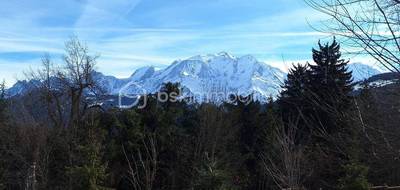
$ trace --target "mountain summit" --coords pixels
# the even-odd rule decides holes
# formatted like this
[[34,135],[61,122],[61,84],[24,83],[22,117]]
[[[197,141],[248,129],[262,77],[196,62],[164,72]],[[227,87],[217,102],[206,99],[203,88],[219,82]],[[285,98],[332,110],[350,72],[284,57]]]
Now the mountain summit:
[[[281,89],[286,73],[263,62],[258,61],[254,56],[248,55],[236,57],[225,52],[215,54],[199,55],[181,60],[177,60],[164,69],[158,70],[151,66],[144,67],[137,69],[129,78],[120,79],[113,76],[106,76],[99,72],[94,72],[93,77],[106,93],[110,95],[127,94],[140,94],[155,93],[161,88],[162,84],[167,82],[180,83],[186,96],[195,96],[199,102],[206,98],[215,98],[216,95],[219,100],[226,99],[228,95],[236,94],[239,95],[255,95],[259,100],[264,101],[269,97],[277,97]],[[360,81],[380,72],[369,66],[358,63],[355,64],[349,64],[349,70],[353,71],[353,75],[354,81]],[[7,91],[10,96],[22,94],[37,85],[39,81],[20,81]]]
[[178,82],[185,89],[185,93],[197,96],[210,96],[219,93],[224,93],[244,95],[257,94],[263,97],[275,96],[279,93],[281,85],[286,75],[283,71],[258,61],[252,56],[248,55],[237,58],[224,52],[216,54],[200,55],[191,57],[187,59],[174,61],[171,65],[164,69],[156,71],[153,67],[146,67],[138,69],[128,80],[126,78],[127,83],[119,89],[115,89],[109,93],[115,94],[118,93],[123,89],[125,93],[138,93],[142,92],[153,93],[159,90],[163,83],[170,82]]

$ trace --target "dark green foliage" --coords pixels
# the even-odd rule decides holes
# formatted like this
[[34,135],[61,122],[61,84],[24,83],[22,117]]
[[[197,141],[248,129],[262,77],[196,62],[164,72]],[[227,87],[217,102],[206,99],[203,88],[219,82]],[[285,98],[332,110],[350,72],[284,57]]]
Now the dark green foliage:
[[[329,133],[337,132],[345,127],[344,122],[346,115],[352,106],[352,99],[350,95],[352,91],[352,80],[351,72],[347,72],[347,65],[348,61],[341,59],[340,46],[335,40],[330,44],[322,45],[318,42],[319,49],[313,49],[313,56],[314,64],[309,64],[305,66],[298,65],[291,69],[283,87],[286,90],[283,91],[279,101],[285,118],[289,118],[293,121],[298,121],[300,117],[304,125],[308,125],[312,131],[325,130]],[[324,129],[313,129],[311,125],[315,125],[315,127]]]
[[[288,117],[291,115],[298,115],[297,109],[301,110],[304,105],[305,94],[308,89],[310,81],[308,73],[308,65],[302,65],[298,64],[292,66],[294,67],[290,69],[286,79],[282,88],[284,89],[281,94],[280,101],[281,106],[285,113],[289,112]],[[303,104],[299,103],[303,102]]]
[[[266,134],[265,133],[267,129],[266,122],[265,118],[266,114],[261,111],[261,105],[257,102],[252,102],[246,103],[238,101],[235,106],[229,104],[228,107],[230,112],[229,117],[232,118],[232,124],[234,129],[237,129],[235,151],[235,157],[240,158],[236,160],[236,166],[233,167],[237,169],[239,182],[244,189],[256,189],[263,176],[262,166],[260,160],[261,153],[265,151]],[[240,98],[244,100],[248,98]]]
[[399,86],[397,85],[391,87],[381,88],[374,88],[364,84],[364,88],[360,93],[360,95],[356,98],[358,110],[363,120],[361,125],[363,132],[361,144],[362,150],[360,161],[369,168],[368,176],[368,180],[371,184],[378,185],[386,184],[390,186],[398,186],[400,179],[399,171],[400,163],[398,160],[399,156],[398,152],[393,150],[400,147],[399,138],[400,129],[398,124],[400,117],[398,110],[400,106],[399,96],[400,96]]
[[221,169],[221,166],[218,166],[218,161],[213,161],[206,155],[203,161],[199,165],[196,169],[196,173],[197,175],[193,183],[193,188],[199,190],[214,190],[225,189],[229,187],[229,189],[233,188],[232,186],[228,185],[230,180],[229,177],[230,175],[227,170]]
[[287,125],[294,122],[299,131],[296,136],[296,143],[306,143],[310,135],[311,130],[309,125],[310,121],[306,116],[313,110],[313,106],[310,102],[308,98],[310,91],[310,74],[308,65],[302,65],[298,64],[293,66],[289,71],[287,78],[284,82],[283,89],[279,98],[278,102],[283,121]]
[[314,170],[309,186],[316,188],[321,187],[330,188],[334,187],[338,179],[344,173],[336,167],[345,164],[350,159],[357,159],[359,152],[357,133],[358,129],[352,119],[355,117],[354,104],[350,95],[353,86],[351,72],[347,72],[347,65],[348,61],[341,59],[340,46],[335,40],[330,44],[321,45],[319,42],[319,49],[313,49],[313,57],[314,63],[305,66],[297,65],[293,67],[290,71],[281,96],[279,102],[284,123],[290,128],[294,123],[299,132],[296,133],[296,142],[304,145],[309,158],[316,161],[313,165],[308,166]]
[[99,125],[99,120],[95,117],[96,113],[91,113],[91,117],[86,120],[79,130],[80,136],[82,137],[74,148],[76,152],[75,155],[75,162],[73,166],[68,166],[66,169],[68,175],[72,178],[73,184],[74,189],[82,189],[95,190],[104,189],[104,182],[107,176],[106,170],[107,164],[102,160],[103,156],[103,146],[104,133],[103,129],[98,127]]
[[[358,95],[353,97],[349,94],[352,90],[351,73],[346,71],[346,61],[340,59],[339,45],[335,41],[331,44],[319,45],[319,50],[313,50],[314,64],[296,65],[291,69],[278,102],[271,99],[266,103],[240,101],[218,105],[205,103],[201,104],[189,104],[184,101],[177,101],[181,90],[179,84],[166,83],[159,90],[169,98],[165,101],[157,101],[158,94],[151,94],[140,100],[147,105],[143,108],[102,110],[95,107],[83,107],[85,111],[73,125],[49,113],[45,97],[28,95],[17,99],[4,99],[4,90],[0,89],[0,189],[112,189],[126,189],[167,190],[171,189],[216,190],[257,190],[287,188],[328,189],[367,189],[373,185],[398,185],[400,181],[398,156],[400,131],[398,125],[400,118],[398,112],[400,107],[398,88],[390,88],[390,92],[366,88]],[[281,173],[268,172],[270,166]],[[60,110],[69,110],[67,105]],[[69,102],[63,102],[62,107]]]
[[[347,62],[340,58],[341,56],[339,44],[334,40],[332,44],[327,44],[323,46],[319,42],[319,50],[313,49],[313,57],[315,65],[310,64],[309,78],[310,76],[309,90],[307,94],[308,101],[313,109],[307,113],[306,117],[311,127],[312,138],[310,146],[310,157],[318,162],[314,167],[316,171],[312,177],[314,182],[317,187],[325,186],[329,188],[336,185],[338,179],[345,173],[336,167],[346,164],[351,159],[357,159],[359,151],[357,135],[358,129],[352,119],[356,116],[353,110],[354,106],[350,93],[352,90],[351,72],[347,72]],[[323,177],[320,181],[315,179]]]
[[351,163],[344,166],[345,176],[339,179],[339,184],[340,189],[345,190],[368,190],[370,186],[367,179],[368,168],[358,163]]
[[11,157],[8,153],[6,149],[8,144],[13,144],[12,139],[8,134],[14,132],[9,130],[6,114],[7,108],[7,102],[5,98],[5,86],[4,82],[0,84],[0,154],[2,155],[2,159],[0,159],[0,189],[5,189],[8,185],[9,181],[8,177],[9,171],[10,165],[9,167]]
[[352,101],[349,93],[352,91],[352,79],[351,72],[347,72],[347,65],[348,61],[341,59],[340,46],[335,39],[331,44],[321,45],[319,42],[319,50],[313,49],[313,59],[316,65],[310,64],[309,72],[310,78],[309,92],[307,97],[316,111],[312,119],[313,119],[315,123],[322,122],[322,127],[330,133],[336,132],[345,126],[344,121],[343,121],[352,105]]
[[7,103],[5,98],[6,96],[5,87],[5,83],[3,82],[4,83],[0,83],[0,125],[4,124],[6,119],[6,113]]
[[[341,58],[340,46],[334,38],[333,44],[328,44],[322,45],[319,41],[319,49],[313,49],[313,58],[315,65],[311,64],[309,65],[310,69],[310,78],[312,85],[312,90],[318,90],[322,93],[316,93],[322,98],[328,98],[330,94],[332,98],[337,98],[337,96],[342,96],[342,98],[346,98],[352,90],[352,77],[351,72],[347,72],[347,66],[348,62]],[[343,104],[347,102],[343,100]],[[335,104],[335,102],[331,102],[329,103]],[[333,93],[333,95],[329,93]]]

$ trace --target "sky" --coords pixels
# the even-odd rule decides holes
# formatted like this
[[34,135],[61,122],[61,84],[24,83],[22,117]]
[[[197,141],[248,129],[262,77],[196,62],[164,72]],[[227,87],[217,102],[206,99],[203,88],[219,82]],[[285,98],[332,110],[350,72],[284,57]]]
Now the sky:
[[105,74],[122,78],[130,76],[137,68],[150,65],[161,68],[165,67],[178,59],[183,59],[200,54],[227,52],[235,56],[240,56],[250,54],[262,61],[285,70],[293,62],[300,62],[311,59],[311,48],[315,46],[319,39],[326,40],[331,38],[325,34],[316,32],[311,26],[318,24],[325,16],[307,6],[303,0],[16,0],[10,1],[0,0],[0,80],[4,79],[7,86],[11,86],[17,80],[24,79],[23,72],[38,68],[41,64],[41,58],[47,52],[55,62],[60,61],[64,48],[64,43],[73,36],[77,37],[88,45],[90,52],[100,55],[96,69]]

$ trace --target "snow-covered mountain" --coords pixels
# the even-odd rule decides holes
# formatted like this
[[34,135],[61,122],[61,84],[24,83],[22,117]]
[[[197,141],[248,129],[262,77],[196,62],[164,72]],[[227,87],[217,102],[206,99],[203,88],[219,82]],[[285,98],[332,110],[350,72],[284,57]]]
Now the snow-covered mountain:
[[354,87],[354,91],[356,91],[356,92],[361,90],[367,86],[370,88],[378,88],[392,86],[397,86],[396,90],[397,89],[398,89],[400,82],[400,74],[398,73],[382,73],[375,75],[365,80],[357,82]]
[[348,65],[348,68],[351,72],[352,70],[353,81],[355,81],[355,82],[367,79],[373,76],[381,73],[380,71],[368,65],[360,63],[353,63]]
[[[94,79],[104,90],[108,95],[129,94],[143,94],[158,92],[163,83],[172,82],[179,82],[183,88],[184,95],[196,97],[196,101],[201,101],[205,98],[212,101],[226,99],[230,94],[246,95],[253,94],[258,100],[265,101],[269,96],[276,97],[279,93],[283,82],[287,74],[279,69],[258,60],[251,55],[247,55],[240,57],[236,57],[224,52],[216,54],[200,55],[191,57],[187,59],[174,61],[171,65],[166,68],[158,70],[151,66],[139,68],[129,78],[120,79],[113,76],[106,76],[99,72],[93,72]],[[369,66],[358,63],[349,64],[349,70],[353,71],[353,75],[354,81],[359,81],[381,72]],[[7,91],[10,96],[22,94],[33,87],[30,87],[39,81],[20,81]]]
[[127,83],[120,88],[116,88],[109,92],[110,94],[124,93],[128,94],[147,93],[153,93],[158,91],[164,82],[179,82],[184,89],[184,93],[199,98],[220,98],[225,95],[234,94],[244,95],[255,94],[263,97],[276,96],[280,90],[280,86],[284,80],[286,74],[280,70],[257,60],[252,56],[248,55],[237,58],[224,52],[218,54],[200,55],[183,60],[174,61],[170,66],[164,69],[156,71],[154,67],[146,67],[138,69],[130,78],[124,79]]
[[17,81],[12,87],[6,90],[6,95],[9,96],[13,96],[21,94],[23,94],[27,93],[32,90],[40,84],[40,81],[36,80],[29,80],[31,81],[24,80],[20,80],[22,81]]

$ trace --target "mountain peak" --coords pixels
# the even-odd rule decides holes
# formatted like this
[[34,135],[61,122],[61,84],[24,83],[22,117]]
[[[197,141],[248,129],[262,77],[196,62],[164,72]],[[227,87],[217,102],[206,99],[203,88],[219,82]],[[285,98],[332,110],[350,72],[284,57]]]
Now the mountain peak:
[[235,59],[236,58],[232,55],[226,52],[222,51],[217,54],[215,55],[219,56],[231,59]]
[[239,61],[254,62],[258,62],[258,61],[253,55],[247,54],[248,55],[241,56],[239,59]]
[[[253,55],[245,55],[240,57],[236,57],[226,52],[221,52],[216,54],[198,55],[183,60],[179,59],[166,68],[157,70],[152,66],[142,67],[136,70],[129,78],[121,79],[111,76],[106,76],[98,72],[93,73],[94,78],[108,94],[114,95],[119,93],[123,89],[125,93],[156,93],[164,83],[170,82],[174,83],[178,82],[191,95],[207,97],[206,96],[224,93],[232,93],[240,95],[256,94],[262,96],[257,98],[277,97],[281,89],[282,82],[287,75],[279,69],[257,60]],[[358,63],[348,65],[349,70],[353,71],[353,75],[354,81],[358,81],[380,72],[369,66]],[[21,94],[34,87],[35,81],[20,81],[7,91],[12,95]]]
[[142,67],[136,70],[129,78],[133,81],[137,81],[145,79],[151,77],[155,72],[155,68],[152,66],[144,66],[146,67]]
[[[206,55],[199,55],[193,56],[187,59],[187,60],[194,61],[199,61],[206,62],[210,61],[210,60],[215,58],[215,55],[213,54],[208,54]],[[178,60],[181,61],[183,60]]]
[[381,73],[380,71],[368,65],[360,63],[351,63],[353,64],[348,64],[348,68],[351,72],[352,70],[352,76],[354,81],[360,81],[368,78]]
[[199,55],[193,56],[187,59],[187,60],[192,61],[199,61],[206,62],[204,63],[210,62],[218,58],[237,59],[232,55],[226,52],[223,51],[216,54],[209,54]]

